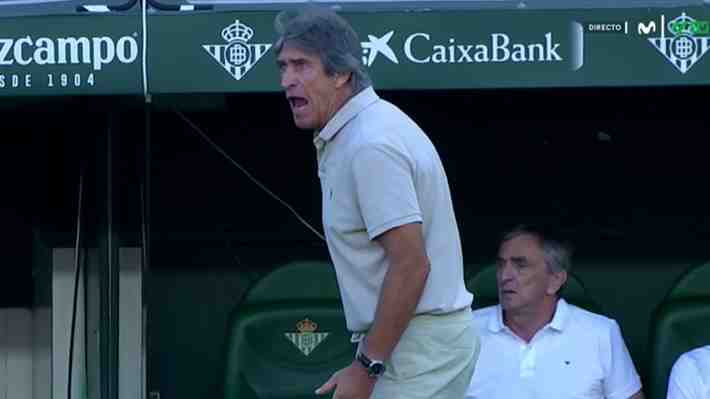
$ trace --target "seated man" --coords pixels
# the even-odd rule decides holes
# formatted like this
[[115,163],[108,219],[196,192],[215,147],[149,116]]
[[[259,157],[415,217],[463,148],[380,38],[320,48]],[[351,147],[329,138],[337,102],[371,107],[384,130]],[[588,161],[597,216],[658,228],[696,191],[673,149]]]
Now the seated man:
[[710,344],[690,351],[683,354],[674,364],[670,375],[667,395],[667,399],[706,399],[710,398]]
[[643,398],[640,380],[616,322],[604,316],[592,313],[570,304],[558,296],[558,292],[565,283],[571,265],[569,248],[537,229],[519,227],[505,235],[499,249],[497,261],[497,278],[499,305],[487,307],[474,312],[474,318],[481,335],[481,353],[466,398],[471,399],[581,398],[632,399]]

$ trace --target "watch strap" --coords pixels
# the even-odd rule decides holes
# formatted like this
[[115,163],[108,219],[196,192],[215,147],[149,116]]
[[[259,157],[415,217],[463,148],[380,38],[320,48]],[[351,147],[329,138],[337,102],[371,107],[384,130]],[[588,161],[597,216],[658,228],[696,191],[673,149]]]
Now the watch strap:
[[384,373],[385,367],[383,361],[372,360],[366,355],[362,352],[358,350],[356,358],[367,371],[370,377],[379,377]]

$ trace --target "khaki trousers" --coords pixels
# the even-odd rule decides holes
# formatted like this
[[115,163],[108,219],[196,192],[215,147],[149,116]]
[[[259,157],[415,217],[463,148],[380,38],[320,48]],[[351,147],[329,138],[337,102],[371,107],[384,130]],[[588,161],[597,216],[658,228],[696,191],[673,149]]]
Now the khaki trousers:
[[385,374],[379,378],[370,399],[463,399],[471,380],[480,350],[480,343],[477,329],[472,319],[471,310],[467,309],[444,315],[419,315],[413,318],[394,350],[389,360],[385,362],[386,370]]

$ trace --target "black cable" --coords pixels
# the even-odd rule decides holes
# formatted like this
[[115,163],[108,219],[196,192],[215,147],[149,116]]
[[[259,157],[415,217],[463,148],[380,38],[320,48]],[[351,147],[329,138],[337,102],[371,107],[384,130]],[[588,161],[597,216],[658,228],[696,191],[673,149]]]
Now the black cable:
[[[88,267],[84,267],[82,270],[83,280],[85,283],[84,303],[83,304],[85,312],[84,313],[85,322],[84,335],[84,342],[86,347],[88,347],[89,339],[89,328],[87,328],[88,320],[90,317],[88,316],[89,310],[89,299],[88,288],[89,284]],[[89,361],[89,352],[85,347],[84,354],[84,375],[86,379],[87,389],[88,391]],[[81,261],[85,261],[84,257]],[[87,396],[91,396],[88,393]]]
[[140,187],[141,213],[141,224],[143,249],[142,254],[143,267],[144,271],[149,271],[150,259],[150,228],[151,174],[151,164],[152,152],[151,148],[152,134],[151,125],[152,127],[152,110],[150,104],[146,104],[145,107],[144,131],[145,135],[144,150],[144,180]]
[[253,183],[259,188],[291,212],[298,220],[300,222],[320,239],[325,242],[325,237],[303,217],[289,204],[277,195],[257,179],[240,164],[235,161],[235,160],[213,141],[209,137],[204,131],[179,110],[177,108],[173,108],[173,112],[181,118],[187,125],[191,127],[193,132],[194,132],[204,140],[214,149],[238,169]]
[[144,105],[144,132],[145,136],[144,149],[144,179],[140,186],[141,222],[141,239],[142,243],[141,260],[141,288],[142,292],[141,311],[142,328],[141,335],[142,374],[144,393],[148,390],[149,371],[146,359],[149,348],[147,333],[148,315],[149,310],[146,305],[147,291],[147,284],[150,280],[150,206],[151,170],[152,114],[152,110],[150,102]]
[[74,286],[72,316],[70,332],[70,342],[69,349],[68,370],[67,399],[71,399],[72,378],[73,360],[74,344],[77,308],[80,270],[81,263],[79,253],[81,225],[83,178],[83,168],[80,168],[78,194],[78,206],[77,213],[76,234],[74,258],[75,273]]
[[141,255],[141,302],[140,306],[142,326],[141,331],[141,372],[142,384],[145,390],[147,390],[147,365],[144,361],[145,354],[148,349],[147,337],[145,332],[147,321],[147,311],[144,306],[146,295],[146,279],[148,271],[148,229],[146,217],[146,203],[144,190],[144,186],[141,182],[140,188],[141,214],[141,240],[142,244]]

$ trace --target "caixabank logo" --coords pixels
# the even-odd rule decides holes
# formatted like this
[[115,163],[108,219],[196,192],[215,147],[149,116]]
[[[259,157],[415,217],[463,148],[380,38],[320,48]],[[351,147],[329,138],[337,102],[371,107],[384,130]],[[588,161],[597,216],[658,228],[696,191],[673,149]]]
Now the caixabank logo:
[[[684,13],[671,20],[666,24],[666,16],[661,14],[660,37],[649,37],[648,40],[680,73],[685,74],[705,55],[710,48],[710,21],[697,20]],[[639,23],[638,32],[643,35],[657,34],[654,20],[647,23]]]
[[272,44],[264,43],[248,43],[254,37],[254,30],[250,27],[238,20],[221,30],[221,37],[227,44],[207,44],[202,46],[212,57],[217,63],[223,67],[226,72],[238,81],[245,77],[246,75],[267,52],[270,48]]
[[380,58],[388,60],[392,64],[410,63],[423,65],[430,64],[476,64],[499,63],[529,64],[538,63],[559,63],[568,62],[571,70],[579,70],[584,63],[583,54],[584,31],[581,23],[575,22],[570,25],[569,44],[565,50],[557,37],[565,34],[549,31],[534,37],[520,37],[504,32],[495,32],[472,38],[468,35],[457,35],[452,33],[445,35],[421,31],[417,32],[399,33],[392,29],[383,34],[367,34],[368,41],[361,41],[363,64],[371,68]]

